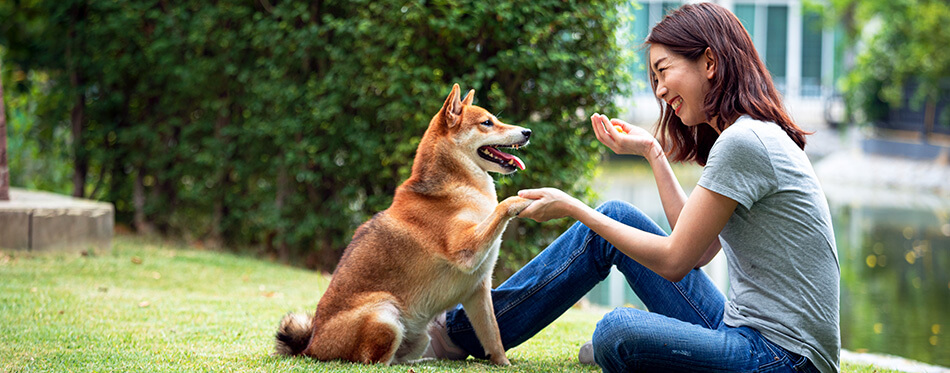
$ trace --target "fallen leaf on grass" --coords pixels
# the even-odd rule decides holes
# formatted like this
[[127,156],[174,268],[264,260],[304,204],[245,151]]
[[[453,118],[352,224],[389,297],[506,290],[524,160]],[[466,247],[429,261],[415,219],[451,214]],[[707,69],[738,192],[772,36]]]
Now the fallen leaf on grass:
[[143,262],[142,258],[135,256],[134,255],[131,259],[131,262],[134,264],[142,264]]
[[283,293],[272,291],[264,291],[266,292],[261,292],[260,295],[267,298],[283,298]]

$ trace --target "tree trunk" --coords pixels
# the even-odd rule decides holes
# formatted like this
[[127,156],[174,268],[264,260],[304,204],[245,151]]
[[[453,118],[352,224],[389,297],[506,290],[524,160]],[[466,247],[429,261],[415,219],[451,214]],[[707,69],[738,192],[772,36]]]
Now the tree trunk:
[[73,145],[74,168],[73,183],[73,197],[84,198],[84,189],[88,165],[88,161],[85,152],[82,148],[82,124],[85,102],[84,97],[80,94],[75,103],[71,113],[71,130]]
[[146,200],[144,182],[144,174],[143,167],[139,167],[136,171],[136,175],[133,188],[133,198],[134,212],[133,221],[136,231],[142,234],[149,235],[154,233],[155,231],[154,227],[150,224],[146,218],[145,209]]
[[[7,149],[7,138],[6,121],[4,99],[3,93],[2,80],[0,80],[0,201],[10,201],[9,190],[10,182]],[[2,61],[0,61],[0,72],[2,72]]]
[[[230,174],[232,170],[230,163],[230,155],[227,154],[226,147],[218,149],[223,156],[216,175],[214,176],[216,185],[214,197],[214,204],[212,214],[211,230],[206,241],[207,247],[218,248],[223,247],[224,241],[224,230],[222,226],[225,218],[230,212],[225,200],[230,189]],[[219,144],[224,144],[228,142],[228,138],[223,132],[224,128],[230,126],[233,112],[240,112],[239,108],[235,107],[233,101],[230,100],[228,93],[225,93],[220,96],[227,101],[226,107],[226,111],[219,113],[219,117],[216,120],[214,130],[214,138],[220,141]]]
[[[85,98],[81,90],[83,82],[78,70],[77,63],[78,58],[74,50],[74,44],[80,43],[76,34],[76,24],[85,17],[85,4],[82,4],[74,13],[69,30],[68,39],[66,47],[65,56],[69,69],[70,83],[76,95],[76,99],[71,112],[71,131],[73,144],[74,171],[73,180],[73,196],[81,198],[85,196],[84,190],[88,168],[88,156],[83,149],[82,132],[82,125],[84,114]],[[79,45],[77,49],[81,52],[83,46]]]
[[[290,194],[287,168],[284,162],[284,158],[283,154],[278,154],[279,163],[276,185],[275,208],[277,212],[277,216],[280,221],[283,217],[283,213],[286,197]],[[276,231],[275,238],[278,242],[276,246],[278,258],[282,262],[287,262],[290,258],[289,248],[287,242],[286,232],[283,228],[283,224],[279,221]]]
[[922,142],[926,144],[929,142],[929,137],[933,130],[936,120],[936,99],[931,98],[927,100],[925,108],[924,128],[922,135]]

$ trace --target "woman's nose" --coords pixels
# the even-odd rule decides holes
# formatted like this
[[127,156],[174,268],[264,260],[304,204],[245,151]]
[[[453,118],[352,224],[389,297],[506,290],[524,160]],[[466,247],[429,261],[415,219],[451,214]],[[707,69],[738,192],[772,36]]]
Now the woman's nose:
[[664,100],[664,96],[668,93],[668,91],[665,86],[658,84],[656,88],[655,94],[658,99]]

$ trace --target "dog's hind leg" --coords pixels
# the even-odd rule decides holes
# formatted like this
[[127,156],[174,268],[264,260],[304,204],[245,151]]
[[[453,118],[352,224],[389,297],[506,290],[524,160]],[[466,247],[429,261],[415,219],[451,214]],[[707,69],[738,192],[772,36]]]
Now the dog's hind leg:
[[366,364],[379,363],[390,365],[394,360],[397,352],[404,338],[405,329],[400,320],[400,311],[394,302],[384,301],[377,304],[374,308],[364,316],[360,327],[358,344],[354,352],[358,355],[355,360]]
[[341,312],[321,326],[319,333],[314,339],[305,354],[323,361],[341,359],[368,364],[382,363],[387,365],[392,364],[405,333],[405,327],[401,321],[400,310],[391,294],[379,292],[365,295],[358,300],[363,305],[355,309]]

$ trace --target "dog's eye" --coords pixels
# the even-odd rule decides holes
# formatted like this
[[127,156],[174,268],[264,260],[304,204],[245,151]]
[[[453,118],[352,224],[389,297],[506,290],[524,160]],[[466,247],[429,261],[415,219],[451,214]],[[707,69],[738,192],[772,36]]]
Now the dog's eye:
[[481,123],[481,125],[488,126],[492,126],[493,124],[491,120],[489,119]]

